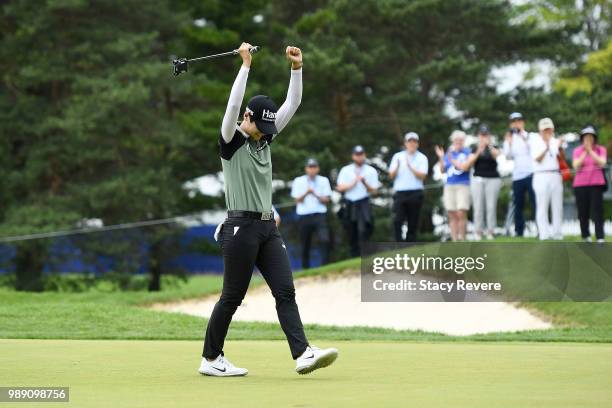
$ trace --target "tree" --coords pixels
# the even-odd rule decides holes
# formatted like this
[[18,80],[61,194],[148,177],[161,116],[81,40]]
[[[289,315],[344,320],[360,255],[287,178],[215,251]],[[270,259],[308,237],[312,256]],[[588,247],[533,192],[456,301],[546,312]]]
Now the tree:
[[[3,135],[0,164],[4,180],[2,191],[3,204],[0,210],[0,229],[7,235],[72,228],[85,219],[100,218],[107,224],[172,216],[189,204],[181,182],[200,174],[190,154],[200,143],[199,139],[188,138],[175,121],[171,90],[174,86],[168,61],[181,26],[188,22],[185,15],[171,10],[168,2],[110,1],[56,1],[37,4],[26,1],[14,1],[2,6],[0,20],[2,30],[0,102],[0,130]],[[41,262],[17,262],[17,276],[42,276]],[[19,247],[19,259],[38,259],[45,250],[45,245],[24,245]]]

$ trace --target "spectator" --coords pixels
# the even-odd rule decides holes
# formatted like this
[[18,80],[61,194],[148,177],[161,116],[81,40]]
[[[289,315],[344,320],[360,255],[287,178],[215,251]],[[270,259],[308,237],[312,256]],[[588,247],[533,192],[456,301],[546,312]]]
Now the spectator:
[[297,201],[296,212],[298,216],[299,235],[302,247],[302,268],[310,268],[310,250],[313,233],[317,235],[321,252],[322,264],[326,263],[328,259],[329,239],[329,233],[326,220],[327,206],[330,200],[331,194],[331,188],[328,178],[319,175],[320,168],[318,162],[313,158],[309,158],[306,163],[305,170],[306,174],[296,178],[293,182],[291,196]]
[[580,131],[581,146],[577,147],[573,152],[573,158],[572,165],[576,172],[573,185],[582,238],[586,241],[591,241],[589,229],[589,217],[594,221],[597,242],[604,242],[603,194],[607,186],[604,174],[607,157],[607,150],[602,146],[597,144],[597,130],[592,126],[588,126]]
[[395,154],[392,158],[390,165],[389,177],[393,180],[394,198],[393,204],[394,224],[394,233],[396,242],[403,241],[402,236],[402,229],[405,222],[408,224],[408,229],[405,239],[406,242],[416,242],[419,217],[424,198],[424,187],[423,182],[428,173],[428,160],[426,156],[418,150],[419,144],[419,135],[413,132],[405,134],[404,141],[405,149]]
[[[559,164],[560,141],[554,137],[554,124],[550,118],[544,118],[539,121],[538,127],[541,135],[530,140],[530,150],[534,160],[533,165],[534,172],[533,179],[533,187],[536,197],[536,221],[538,228],[540,241],[552,238],[559,240],[563,238],[561,229],[563,210],[563,184]],[[549,207],[552,214],[552,226],[549,221]]]
[[538,136],[525,131],[525,125],[523,115],[517,111],[509,115],[510,126],[510,130],[506,135],[503,147],[503,152],[506,157],[514,161],[512,192],[514,211],[514,219],[516,236],[522,237],[524,233],[525,220],[524,213],[525,195],[528,195],[533,214],[535,214],[536,199],[532,185],[533,183],[533,160],[529,150],[530,140]]
[[344,194],[345,207],[341,212],[341,218],[349,236],[352,256],[359,256],[361,252],[363,242],[367,241],[371,235],[373,231],[374,220],[370,204],[370,195],[376,193],[380,185],[377,172],[373,167],[365,163],[366,157],[365,151],[362,146],[358,145],[352,149],[352,157],[353,163],[343,167],[339,173],[337,181],[337,190]]
[[474,147],[468,159],[463,165],[463,170],[468,171],[472,165],[475,169],[470,182],[473,205],[473,215],[476,234],[476,239],[481,241],[483,234],[483,230],[486,210],[487,239],[493,239],[497,218],[497,202],[502,183],[497,168],[497,158],[500,153],[498,149],[491,144],[491,138],[489,130],[486,126],[480,126],[478,145]]
[[446,153],[441,146],[434,147],[439,160],[440,171],[447,174],[443,194],[443,199],[444,205],[448,213],[451,235],[451,239],[454,241],[464,240],[466,233],[467,213],[470,207],[470,187],[469,189],[470,176],[468,171],[463,170],[463,165],[466,161],[470,153],[469,149],[464,147],[465,135],[463,131],[455,130],[450,137],[452,144]]

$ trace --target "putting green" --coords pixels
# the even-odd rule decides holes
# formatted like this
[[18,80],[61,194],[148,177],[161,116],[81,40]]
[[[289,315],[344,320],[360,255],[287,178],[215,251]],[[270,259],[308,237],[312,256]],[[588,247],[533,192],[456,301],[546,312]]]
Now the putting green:
[[[213,378],[197,375],[201,343],[192,341],[85,341],[63,340],[0,340],[0,386],[70,386],[70,403],[65,406],[84,407],[241,407],[492,407],[608,407],[612,405],[612,344],[450,343],[432,344],[416,343],[334,342],[341,352],[338,361],[330,367],[306,376],[295,375],[286,343],[279,341],[233,341],[226,344],[226,355],[235,363],[250,369],[249,376],[241,378]],[[20,403],[19,407],[47,405]]]

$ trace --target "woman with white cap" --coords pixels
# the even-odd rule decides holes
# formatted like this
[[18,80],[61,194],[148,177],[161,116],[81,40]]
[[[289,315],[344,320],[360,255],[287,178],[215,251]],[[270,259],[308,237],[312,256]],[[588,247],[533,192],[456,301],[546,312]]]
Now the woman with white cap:
[[572,165],[576,172],[573,185],[582,238],[586,241],[591,241],[589,229],[589,217],[593,220],[595,227],[595,234],[598,242],[604,242],[603,213],[603,194],[607,186],[604,174],[607,157],[606,148],[597,144],[597,130],[592,126],[588,126],[580,131],[581,145],[574,150],[572,155],[573,159]]
[[[534,172],[533,181],[533,187],[536,197],[536,220],[540,240],[553,239],[559,240],[563,238],[561,229],[563,212],[563,183],[559,164],[560,140],[554,137],[554,124],[550,118],[542,118],[538,125],[540,136],[532,139],[530,143],[530,150],[532,155]],[[548,214],[550,207],[552,215],[552,226]]]
[[450,137],[452,144],[446,153],[441,146],[436,146],[435,150],[439,160],[440,169],[442,173],[446,173],[446,177],[443,195],[443,201],[449,217],[451,237],[452,241],[460,241],[465,239],[466,232],[467,216],[470,206],[470,172],[462,169],[470,154],[470,150],[464,146],[465,136],[465,132],[458,130],[454,130]]

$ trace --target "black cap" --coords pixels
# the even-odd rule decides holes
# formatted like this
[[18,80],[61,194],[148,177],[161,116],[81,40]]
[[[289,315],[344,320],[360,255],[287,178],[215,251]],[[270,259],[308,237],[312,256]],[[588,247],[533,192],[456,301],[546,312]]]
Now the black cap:
[[490,135],[490,133],[489,128],[485,125],[481,125],[479,129],[479,135]]
[[257,129],[264,134],[269,135],[277,134],[278,132],[275,125],[277,110],[276,104],[268,96],[258,95],[250,99],[247,105],[247,111],[255,122]]
[[509,121],[518,120],[524,120],[523,115],[519,112],[514,112],[509,115]]
[[317,160],[313,158],[309,158],[308,160],[307,158],[306,165],[308,167],[318,167],[319,165],[318,161]]
[[361,154],[365,153],[365,149],[361,145],[357,145],[353,147],[352,152],[354,154]]

